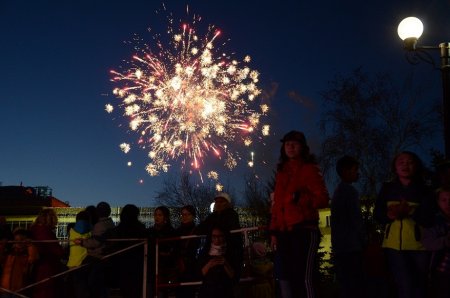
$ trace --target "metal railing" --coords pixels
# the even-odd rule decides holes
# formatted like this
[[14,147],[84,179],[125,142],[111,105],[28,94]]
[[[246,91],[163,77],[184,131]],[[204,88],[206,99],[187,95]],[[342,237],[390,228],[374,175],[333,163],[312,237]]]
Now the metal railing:
[[[197,281],[181,282],[159,283],[159,244],[163,242],[178,241],[189,239],[202,238],[206,238],[206,235],[189,235],[187,236],[170,237],[166,238],[156,239],[155,255],[155,288],[153,292],[155,298],[157,298],[159,289],[164,288],[171,288],[187,286],[197,286],[202,284],[201,280]],[[242,233],[244,237],[243,249],[245,249],[247,258],[248,259],[243,262],[250,261],[252,256],[251,251],[249,232],[264,230],[267,228],[265,227],[249,227],[229,231],[231,234],[236,233]],[[254,279],[251,277],[242,277],[239,282],[248,282]]]
[[[139,242],[125,248],[115,251],[100,258],[99,259],[101,262],[139,246],[144,245],[143,260],[143,270],[142,293],[143,297],[147,297],[147,263],[148,247],[148,243],[147,239],[139,239],[131,238],[129,239],[109,239],[105,241],[110,242],[134,242],[139,241]],[[0,287],[0,293],[4,292],[17,297],[27,298],[29,297],[22,294],[21,293],[34,287],[45,283],[51,280],[55,279],[86,267],[92,264],[82,264],[75,267],[70,268],[59,273],[40,280],[27,285],[15,291],[11,291],[11,290]],[[71,240],[42,240],[40,241],[29,240],[25,241],[8,241],[3,243],[23,243],[27,244],[32,243],[69,243]]]
[[[202,284],[202,280],[196,281],[175,282],[167,283],[160,283],[159,272],[159,247],[161,242],[188,240],[186,239],[205,238],[207,235],[189,235],[187,236],[182,236],[167,238],[156,239],[155,248],[155,278],[154,282],[155,287],[152,291],[156,298],[160,288],[170,288],[188,286],[197,286]],[[142,289],[142,297],[147,297],[148,291],[148,239],[134,238],[128,239],[108,239],[107,242],[139,242],[113,252],[99,258],[99,261],[104,261],[112,257],[126,252],[136,247],[143,245],[143,263],[142,268],[143,272]],[[92,264],[84,264],[70,268],[59,273],[38,281],[34,282],[14,291],[0,287],[0,293],[5,293],[23,298],[29,298],[22,293],[37,286],[66,275],[91,265]],[[230,233],[242,233],[244,238],[243,247],[246,250],[244,254],[248,259],[243,261],[250,261],[251,257],[251,250],[249,232],[264,230],[266,227],[250,227],[230,231]],[[70,240],[42,240],[40,241],[29,240],[25,241],[8,241],[3,243],[57,243],[61,244],[66,243],[70,243]],[[244,277],[240,280],[241,282],[252,281],[251,277]]]

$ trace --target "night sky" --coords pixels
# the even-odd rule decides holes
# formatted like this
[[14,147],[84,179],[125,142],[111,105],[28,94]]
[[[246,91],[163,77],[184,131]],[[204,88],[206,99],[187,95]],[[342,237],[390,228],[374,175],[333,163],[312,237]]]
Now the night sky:
[[[163,31],[166,27],[165,18],[154,12],[161,9],[163,2],[134,0],[120,1],[93,0],[63,1],[18,1],[0,1],[0,127],[1,131],[0,152],[0,181],[2,185],[49,186],[53,189],[53,195],[75,206],[83,206],[105,200],[116,206],[132,203],[141,206],[155,205],[153,199],[162,182],[175,174],[177,168],[173,167],[170,173],[151,178],[143,169],[148,161],[144,150],[128,157],[117,146],[124,141],[132,142],[133,135],[127,133],[125,119],[111,116],[104,111],[105,104],[115,101],[111,91],[115,86],[110,80],[109,70],[115,69],[134,54],[132,47],[123,42],[131,40],[135,33],[151,44],[153,33]],[[354,0],[340,1],[255,1],[205,1],[166,1],[167,12],[173,12],[175,19],[191,20],[186,15],[186,5],[189,5],[189,13],[202,15],[201,27],[212,23],[223,32],[221,39],[226,42],[226,50],[240,60],[247,54],[252,57],[251,67],[260,71],[260,87],[269,95],[264,98],[272,110],[264,121],[271,125],[271,135],[265,139],[264,149],[266,164],[260,163],[252,170],[261,177],[270,176],[279,152],[279,138],[290,129],[304,130],[313,150],[317,152],[321,137],[317,126],[322,108],[320,94],[337,73],[347,74],[361,65],[367,73],[389,72],[401,82],[413,70],[416,77],[429,79],[435,92],[429,98],[440,98],[441,84],[439,72],[426,65],[410,66],[404,57],[403,45],[396,32],[398,23],[405,17],[414,15],[422,19],[425,29],[420,45],[436,45],[450,40],[450,2],[442,0],[358,1]],[[243,176],[250,170],[242,166],[233,172],[223,171],[221,177],[239,191],[242,187]],[[134,166],[127,168],[127,163],[132,157]],[[438,135],[436,145],[443,146]]]

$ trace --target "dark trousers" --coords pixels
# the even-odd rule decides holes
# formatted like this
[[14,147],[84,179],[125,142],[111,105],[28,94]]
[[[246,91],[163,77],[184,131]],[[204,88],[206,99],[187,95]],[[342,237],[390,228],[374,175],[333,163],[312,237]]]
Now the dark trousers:
[[363,290],[365,288],[364,281],[364,276],[362,266],[362,252],[341,252],[334,255],[336,275],[340,288],[340,297],[345,298],[352,298],[365,297]]
[[398,291],[398,298],[425,298],[426,296],[428,275],[429,257],[429,252],[425,251],[419,251],[407,250],[401,251],[387,248],[385,250],[385,254],[387,258],[389,269],[394,278]]
[[319,244],[320,233],[317,229],[295,228],[293,230],[279,233],[277,236],[277,252],[279,255],[279,270],[281,270],[280,275],[287,278],[291,289],[292,297],[299,298],[315,298],[315,292],[313,284],[313,277],[315,264],[315,260]]
[[72,275],[73,287],[74,293],[76,298],[84,298],[89,297],[89,289],[87,277],[89,273],[87,266],[79,269],[74,271]]
[[90,295],[86,297],[97,298],[109,298],[109,290],[106,284],[106,276],[108,272],[108,266],[107,262],[91,256],[87,256],[83,261],[82,264],[88,264],[85,268],[85,275],[79,276],[79,283],[86,283],[89,294]]

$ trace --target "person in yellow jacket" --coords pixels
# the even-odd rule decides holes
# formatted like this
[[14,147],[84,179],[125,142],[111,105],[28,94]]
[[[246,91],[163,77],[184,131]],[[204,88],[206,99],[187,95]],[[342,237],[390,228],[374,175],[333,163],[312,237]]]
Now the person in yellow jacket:
[[423,175],[423,165],[419,157],[414,152],[403,151],[394,158],[393,165],[394,179],[382,186],[375,205],[374,216],[375,220],[386,227],[382,245],[387,259],[388,266],[393,276],[398,292],[399,298],[425,298],[426,296],[429,255],[421,243],[422,229],[431,224],[432,214],[432,197],[431,192],[424,182]]
[[69,239],[70,247],[69,258],[67,263],[67,267],[72,268],[81,265],[82,262],[87,255],[87,250],[85,247],[75,244],[73,240],[82,238],[83,239],[89,238],[91,235],[91,230],[92,228],[90,222],[90,217],[88,212],[83,210],[78,213],[76,217],[76,222],[73,228],[70,229],[69,234]]
[[[74,226],[69,230],[69,242],[70,248],[68,261],[66,265],[70,269],[81,265],[83,261],[86,257],[88,253],[86,248],[74,242],[77,239],[86,239],[91,237],[92,226],[90,222],[90,215],[87,211],[83,210],[78,213],[76,217],[76,222]],[[87,297],[88,293],[89,293],[88,288],[86,276],[86,269],[80,268],[74,272],[73,276],[73,280],[74,290],[76,297]]]

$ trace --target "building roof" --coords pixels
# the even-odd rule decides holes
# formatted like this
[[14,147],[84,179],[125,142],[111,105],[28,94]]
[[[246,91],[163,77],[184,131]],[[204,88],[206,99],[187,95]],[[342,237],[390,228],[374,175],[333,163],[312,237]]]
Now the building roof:
[[[43,207],[70,207],[68,204],[51,195],[48,195],[48,192],[42,192],[43,187],[8,186],[2,186],[0,189],[0,215],[29,215],[38,214]],[[52,189],[47,187],[47,190],[50,189],[50,194]]]

